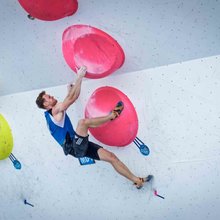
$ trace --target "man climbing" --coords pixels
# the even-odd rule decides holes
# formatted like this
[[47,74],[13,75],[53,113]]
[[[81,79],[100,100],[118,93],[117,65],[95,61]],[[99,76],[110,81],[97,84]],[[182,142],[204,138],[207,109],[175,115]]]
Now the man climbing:
[[142,188],[144,182],[148,182],[154,177],[151,175],[147,175],[149,176],[143,178],[135,176],[127,167],[127,166],[116,157],[116,155],[100,146],[88,140],[88,129],[91,127],[97,127],[105,123],[111,123],[111,120],[117,120],[117,119],[123,111],[124,106],[122,102],[119,100],[114,109],[111,110],[109,114],[104,116],[93,118],[88,118],[80,119],[77,126],[75,132],[71,122],[66,112],[66,111],[78,98],[80,94],[82,80],[86,73],[87,68],[83,66],[77,70],[77,78],[75,84],[70,86],[68,93],[66,97],[63,102],[59,102],[52,96],[43,91],[39,94],[36,100],[36,103],[38,107],[46,110],[45,115],[49,130],[50,130],[51,134],[55,139],[62,147],[65,155],[71,155],[78,158],[83,157],[88,157],[96,160],[100,160],[105,161],[110,163],[119,174],[125,177],[134,183],[138,189]]

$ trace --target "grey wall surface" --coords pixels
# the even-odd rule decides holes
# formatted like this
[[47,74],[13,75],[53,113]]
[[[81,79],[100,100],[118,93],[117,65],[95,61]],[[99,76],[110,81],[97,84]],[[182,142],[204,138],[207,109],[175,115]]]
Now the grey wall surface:
[[27,18],[27,14],[20,5],[17,0],[9,0],[7,1],[1,1],[0,14],[0,24],[1,28],[0,41],[0,96],[8,94],[64,84],[75,75],[65,62],[62,54],[61,47],[62,33],[69,26],[76,24],[87,24],[101,29],[115,38],[121,45],[124,50],[126,57],[124,66],[112,75],[120,74],[183,61],[220,54],[220,2],[216,0],[193,0],[189,1],[173,0],[137,0],[139,1],[115,0],[111,1],[107,0],[79,0],[79,7],[77,12],[72,16],[60,20],[48,22],[37,20],[32,21]]

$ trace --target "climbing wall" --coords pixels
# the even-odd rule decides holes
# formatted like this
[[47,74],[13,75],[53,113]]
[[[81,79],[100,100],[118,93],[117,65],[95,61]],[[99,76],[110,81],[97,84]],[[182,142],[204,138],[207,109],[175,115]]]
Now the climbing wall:
[[[219,17],[220,5],[220,1],[192,0],[188,1],[180,0],[141,0],[135,1],[121,0],[82,0],[78,1],[78,9],[74,15],[70,16],[54,21],[31,20],[27,18],[27,13],[21,6],[17,0],[1,1],[0,14],[1,33],[0,38],[1,45],[0,62],[1,69],[0,76],[0,96],[15,93],[65,84],[72,73],[72,71],[65,62],[62,53],[62,34],[65,29],[72,25],[81,24],[91,25],[104,31],[117,40],[123,49],[126,57],[124,65],[116,72],[122,74],[179,62],[211,56],[220,54],[220,21]],[[11,87],[11,79],[17,82]]]
[[[152,173],[155,177],[154,183],[138,191],[129,181],[115,173],[109,164],[102,162],[98,162],[94,165],[80,166],[78,160],[64,155],[61,149],[49,134],[44,118],[43,112],[36,107],[35,102],[36,97],[41,90],[37,90],[0,97],[0,112],[6,116],[12,129],[15,144],[13,151],[19,158],[23,166],[20,171],[14,169],[9,160],[0,161],[1,172],[0,193],[0,219],[8,220],[15,219],[34,220],[43,219],[84,219],[120,219],[183,220],[190,219],[209,220],[218,219],[219,214],[220,194],[219,186],[220,182],[219,154],[220,106],[219,102],[220,86],[219,70],[220,66],[220,55],[139,71],[126,73],[126,77],[122,75],[113,75],[103,79],[94,80],[84,79],[80,98],[68,111],[75,126],[78,119],[84,116],[84,108],[93,91],[102,86],[115,86],[128,96],[135,107],[139,121],[138,136],[150,147],[150,156],[143,156],[137,147],[132,143],[122,148],[103,146],[113,152],[136,174],[142,176]],[[66,94],[66,84],[61,86],[45,88],[47,92],[62,100]],[[162,195],[165,199],[154,196],[152,188],[157,188],[158,194]],[[23,198],[32,203],[34,207],[23,205]],[[91,140],[95,140],[91,135]]]

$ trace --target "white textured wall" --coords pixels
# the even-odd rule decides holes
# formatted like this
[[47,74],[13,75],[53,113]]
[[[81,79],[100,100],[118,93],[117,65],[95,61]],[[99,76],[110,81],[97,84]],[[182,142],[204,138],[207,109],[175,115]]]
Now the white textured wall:
[[[64,156],[61,149],[50,136],[45,123],[43,113],[35,105],[35,99],[40,90],[0,97],[0,111],[6,118],[11,126],[14,137],[14,146],[13,153],[22,162],[22,170],[14,169],[9,159],[0,161],[1,176],[0,187],[0,220],[6,220],[19,219],[28,220],[32,219],[36,220],[81,219],[94,219],[98,220],[109,219],[121,219],[182,220],[190,219],[199,220],[213,220],[219,218],[220,194],[219,186],[220,182],[220,140],[219,136],[220,126],[220,106],[219,102],[220,86],[219,70],[220,66],[220,55],[207,58],[135,72],[112,76],[98,80],[84,80],[81,96],[69,111],[74,125],[83,114],[83,109],[89,97],[96,88],[104,85],[115,86],[127,95],[136,107],[139,119],[139,127],[138,136],[151,148],[151,154],[147,157],[142,156],[133,143],[124,148],[109,148],[138,175],[153,173],[155,177],[154,185],[160,194],[165,196],[165,201],[153,195],[150,186],[138,191],[127,180],[115,173],[109,165],[103,162],[98,162],[94,165],[86,166],[80,166],[77,159]],[[61,100],[65,95],[65,85],[46,89]],[[36,206],[33,208],[23,204],[24,197]]]

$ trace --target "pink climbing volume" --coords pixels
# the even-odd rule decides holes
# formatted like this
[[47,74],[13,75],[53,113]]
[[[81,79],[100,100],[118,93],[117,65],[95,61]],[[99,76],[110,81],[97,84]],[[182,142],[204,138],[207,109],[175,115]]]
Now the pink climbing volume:
[[132,142],[135,138],[137,134],[138,128],[138,118],[135,109],[133,105],[127,96],[119,90],[113,87],[101,87],[94,91],[94,92],[89,99],[86,106],[85,110],[85,114],[86,118],[97,117],[105,115],[110,113],[110,111],[114,108],[118,101],[122,101],[124,104],[124,109],[120,116],[116,119],[100,126],[96,128],[90,128],[89,130],[94,137],[99,141],[107,145],[112,146],[117,146],[121,147],[126,146]]
[[88,25],[74,25],[69,27],[64,31],[62,39],[62,45],[63,55],[67,63],[72,70],[76,72],[76,67],[79,67],[83,65],[87,66],[87,72],[86,77],[96,79],[105,77],[111,74],[121,67],[124,63],[125,57],[123,50],[117,41],[110,36],[110,35],[99,29]]

